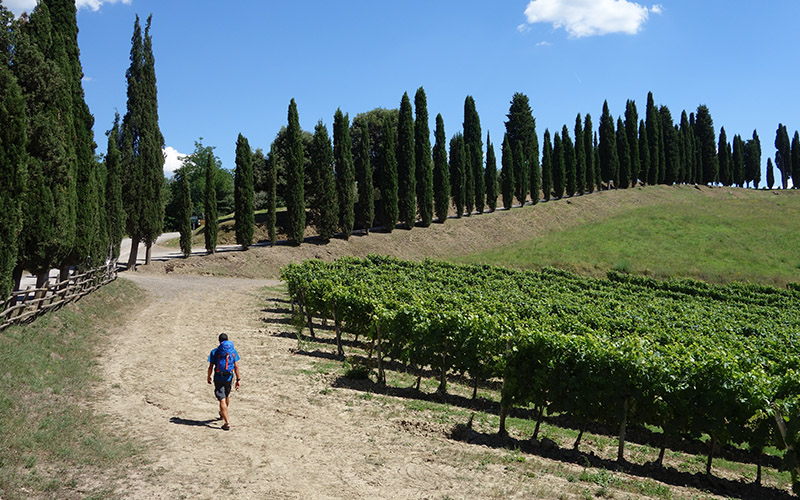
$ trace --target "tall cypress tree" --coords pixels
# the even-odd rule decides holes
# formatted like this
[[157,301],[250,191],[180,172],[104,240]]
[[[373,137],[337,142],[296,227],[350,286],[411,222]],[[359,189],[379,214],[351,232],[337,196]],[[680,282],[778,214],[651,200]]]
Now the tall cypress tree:
[[691,135],[692,131],[690,127],[688,116],[685,110],[681,114],[680,130],[681,152],[681,163],[679,173],[679,177],[677,182],[684,183],[690,183],[691,157],[693,148],[692,144]]
[[360,121],[358,130],[357,153],[355,160],[355,164],[358,198],[357,208],[355,216],[357,226],[360,226],[364,231],[368,235],[374,219],[373,175],[373,171],[370,159],[371,146],[367,121]]
[[[659,148],[661,141],[660,139],[661,133],[658,109],[655,105],[652,92],[648,92],[645,125],[646,123],[647,139],[649,150],[647,170],[647,180],[648,184],[653,185],[657,184],[659,176],[659,159],[661,155]],[[643,171],[646,166],[642,166]]]
[[433,150],[433,158],[434,170],[433,174],[434,194],[434,206],[437,219],[440,223],[444,223],[448,215],[450,200],[450,184],[446,137],[442,115],[437,113],[435,130],[434,134],[435,138],[435,144]]
[[[381,142],[379,158],[381,175],[379,181],[382,203],[382,212],[380,216],[381,223],[386,231],[392,232],[397,222],[399,216],[398,203],[398,182],[397,163],[395,149],[395,140],[396,132],[390,115],[385,115],[383,121],[383,138]],[[448,201],[445,200],[445,214]],[[447,169],[445,151],[445,170]],[[434,183],[436,173],[434,171]]]
[[650,153],[646,126],[644,120],[640,120],[639,124],[638,143],[640,172],[639,179],[643,184],[647,182],[647,173],[648,171],[642,166],[650,164],[649,157]]
[[599,153],[601,178],[607,185],[607,189],[610,189],[611,183],[617,177],[619,168],[619,160],[616,142],[616,133],[613,119],[610,114],[607,101],[604,101],[603,110],[599,127]]
[[619,167],[617,176],[615,180],[615,186],[626,190],[630,184],[631,166],[630,149],[628,145],[627,132],[625,125],[621,118],[618,118],[617,124],[616,139],[617,150],[619,161]]
[[236,149],[234,182],[235,230],[236,241],[245,251],[252,244],[254,232],[254,207],[253,203],[254,195],[252,158],[253,154],[247,139],[240,133],[237,138]]
[[602,189],[602,185],[601,170],[600,149],[598,143],[598,135],[596,131],[593,138],[594,150],[594,154],[595,174],[596,178],[595,181],[597,185],[597,189],[600,190]]
[[415,134],[414,138],[416,167],[416,185],[417,209],[422,227],[427,227],[432,223],[434,209],[433,192],[433,166],[431,154],[430,133],[428,122],[427,98],[424,89],[420,86],[415,95]]
[[[553,154],[550,134],[549,129],[546,129],[544,133],[544,140],[541,165],[542,187],[543,196],[545,201],[549,201],[551,198],[552,186],[552,158]],[[594,184],[593,180],[590,180],[590,185]]]
[[473,158],[472,151],[472,146],[468,144],[464,140],[464,172],[463,174],[465,215],[469,217],[472,213],[474,208],[474,178],[472,174],[473,170],[472,163]]
[[416,221],[416,205],[415,201],[416,193],[415,170],[416,163],[415,159],[414,130],[413,114],[410,100],[406,91],[402,96],[399,114],[397,149],[398,177],[398,197],[399,221],[405,224],[408,229],[412,229]]
[[740,135],[736,134],[733,140],[732,162],[733,166],[733,182],[739,187],[743,187],[745,183],[745,172],[744,151],[745,145]]
[[486,165],[484,183],[486,190],[486,203],[489,212],[494,212],[497,206],[498,192],[498,184],[496,158],[493,146],[491,142],[489,133],[487,131],[487,142]]
[[788,180],[792,175],[792,166],[791,145],[786,125],[779,124],[776,133],[775,146],[776,150],[775,159],[775,164],[781,173],[781,184],[784,190],[788,187]]
[[465,186],[464,178],[465,170],[465,155],[463,135],[458,133],[450,139],[450,170],[451,194],[454,205],[456,209],[456,217],[461,218],[464,212]]
[[774,169],[772,159],[768,156],[767,163],[766,171],[767,183],[767,189],[771,190],[774,184],[775,179],[774,178]]
[[179,225],[180,241],[180,245],[181,251],[184,257],[190,257],[192,250],[192,236],[191,217],[192,213],[191,196],[189,180],[182,167],[176,171],[177,180],[180,184],[180,195],[178,221]]
[[640,169],[639,136],[638,132],[639,120],[637,107],[634,100],[629,100],[626,102],[625,123],[626,138],[629,146],[630,170],[630,180],[631,186],[636,186],[640,177]]
[[302,138],[300,129],[298,112],[295,100],[291,99],[288,112],[288,123],[287,127],[288,149],[287,167],[286,171],[287,179],[286,205],[287,211],[287,238],[292,245],[300,245],[304,239],[305,221],[304,170],[304,158]]
[[581,114],[577,114],[574,133],[575,133],[575,148],[576,170],[576,192],[582,196],[586,190],[585,180],[586,182],[586,161],[584,137],[581,118]]
[[793,188],[796,189],[800,188],[800,134],[796,130],[792,140],[791,146],[792,168]]
[[568,128],[565,123],[562,128],[562,144],[564,159],[564,178],[566,193],[570,197],[574,196],[576,188],[576,170],[575,151],[573,143],[570,137]]
[[595,170],[597,169],[597,165],[594,160],[595,154],[592,139],[592,124],[591,115],[587,114],[584,120],[583,137],[584,147],[584,151],[586,162],[586,187],[591,194],[593,192],[596,184],[596,177]]
[[732,182],[731,179],[731,164],[730,145],[727,140],[727,136],[724,127],[721,127],[719,137],[718,146],[719,178],[719,182],[724,186],[730,186]]
[[109,244],[109,257],[114,261],[119,258],[121,243],[124,236],[125,224],[125,214],[123,206],[121,170],[121,159],[120,146],[121,136],[119,115],[117,112],[112,130],[108,131],[107,152],[105,157],[106,177],[105,199]]
[[673,120],[671,113],[667,106],[663,105],[659,108],[659,122],[662,134],[662,143],[660,148],[665,159],[663,170],[663,177],[660,182],[670,185],[676,183],[678,178],[680,167],[680,147],[679,138]]
[[[515,182],[514,193],[523,206],[527,198],[527,194],[533,183],[530,177],[536,177],[537,184],[540,177],[539,148],[538,139],[536,133],[536,127],[528,97],[521,93],[515,93],[512,98],[509,110],[505,124],[512,151],[516,151],[516,142],[523,142],[523,161],[519,163],[520,170],[513,173]],[[537,197],[538,193],[531,193],[533,197]]]
[[214,168],[215,164],[212,152],[208,151],[204,157],[205,187],[204,212],[205,223],[204,236],[205,248],[208,254],[215,254],[218,236],[218,220],[216,190],[214,180],[215,175]]
[[[508,132],[504,136],[504,140],[501,153],[501,188],[503,205],[506,210],[511,210],[513,203],[515,181],[514,180],[514,172],[513,155],[508,137]],[[451,142],[451,155],[453,150]]]
[[483,212],[486,193],[486,187],[484,178],[483,161],[483,153],[482,134],[480,120],[473,97],[468,95],[465,100],[464,109],[464,121],[463,125],[464,131],[465,148],[470,160],[473,196],[475,208],[479,214]]
[[339,212],[337,202],[337,196],[333,166],[333,150],[327,128],[320,119],[316,126],[311,149],[311,163],[317,190],[317,207],[316,228],[321,241],[328,242],[335,234],[337,229]]
[[747,141],[744,152],[745,160],[746,180],[753,183],[753,187],[757,190],[761,179],[761,149],[760,140],[756,130],[754,130],[752,139]]
[[267,218],[266,223],[271,246],[273,247],[277,244],[276,223],[277,185],[277,164],[275,146],[273,142],[266,164],[267,170],[265,177],[266,182],[267,204]]
[[334,118],[334,158],[339,210],[339,226],[345,239],[349,239],[354,225],[355,181],[355,172],[352,154],[352,144],[350,133],[349,117],[337,109]]
[[698,106],[695,122],[695,132],[699,144],[700,158],[700,167],[702,174],[702,184],[711,184],[718,181],[718,161],[716,149],[716,135],[714,131],[713,122],[708,109],[705,105]]
[[[13,286],[13,270],[17,263],[18,249],[18,237],[22,228],[22,208],[23,196],[27,178],[27,156],[26,152],[27,138],[27,129],[24,98],[20,86],[4,59],[0,64],[0,184],[3,188],[0,192],[0,298],[5,299]],[[5,60],[7,55],[0,52]]]
[[561,138],[559,134],[555,133],[553,137],[552,171],[553,195],[557,198],[562,198],[564,194],[564,185],[565,165],[563,146]]

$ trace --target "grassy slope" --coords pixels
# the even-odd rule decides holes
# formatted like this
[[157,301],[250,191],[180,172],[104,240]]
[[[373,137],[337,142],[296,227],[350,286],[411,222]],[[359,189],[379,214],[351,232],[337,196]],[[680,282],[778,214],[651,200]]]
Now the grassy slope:
[[31,325],[10,327],[0,334],[0,378],[3,388],[0,392],[0,480],[0,499],[31,498],[85,498],[92,495],[102,496],[110,478],[117,473],[116,467],[136,456],[135,446],[117,436],[103,424],[103,420],[89,409],[87,402],[91,397],[93,383],[97,380],[95,359],[108,324],[118,323],[140,298],[140,291],[127,280],[117,280],[77,302],[39,319]]

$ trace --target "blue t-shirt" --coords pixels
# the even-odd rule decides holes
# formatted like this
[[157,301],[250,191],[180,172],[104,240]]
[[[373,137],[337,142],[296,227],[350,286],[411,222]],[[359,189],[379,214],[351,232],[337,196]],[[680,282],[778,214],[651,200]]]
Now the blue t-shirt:
[[[226,376],[219,374],[215,370],[214,376],[214,380],[221,381],[231,381],[233,377],[233,374]],[[208,362],[213,364],[215,362],[216,356],[215,357],[218,347],[211,351],[208,358]],[[233,349],[234,362],[239,362],[240,358],[237,351]]]

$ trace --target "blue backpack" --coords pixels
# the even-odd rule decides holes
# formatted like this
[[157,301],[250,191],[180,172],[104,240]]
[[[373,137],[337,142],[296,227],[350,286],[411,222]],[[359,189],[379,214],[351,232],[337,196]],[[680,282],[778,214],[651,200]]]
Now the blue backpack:
[[215,370],[216,374],[225,377],[230,377],[234,371],[235,355],[233,344],[231,341],[222,341],[220,344],[215,353],[216,360],[215,361]]

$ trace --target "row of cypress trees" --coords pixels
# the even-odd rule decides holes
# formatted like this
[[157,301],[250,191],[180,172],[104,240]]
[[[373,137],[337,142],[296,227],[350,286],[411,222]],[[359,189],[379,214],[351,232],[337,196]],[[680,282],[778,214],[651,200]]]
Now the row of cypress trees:
[[149,19],[143,36],[137,16],[132,43],[131,65],[128,71],[128,108],[121,124],[118,114],[108,135],[108,151],[103,162],[96,158],[93,131],[94,119],[85,103],[77,37],[76,7],[74,0],[41,0],[30,14],[17,19],[0,4],[0,174],[3,188],[0,192],[0,297],[18,287],[24,270],[37,275],[37,288],[43,287],[49,278],[50,269],[59,268],[63,280],[71,268],[86,269],[117,258],[124,232],[150,246],[161,231],[163,216],[160,193],[163,177],[163,137],[158,129],[156,85]]

